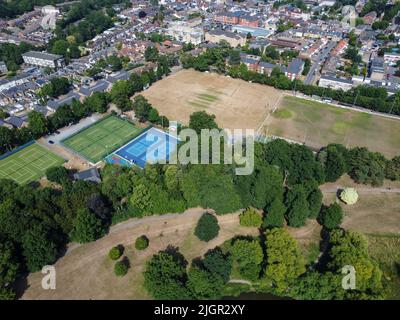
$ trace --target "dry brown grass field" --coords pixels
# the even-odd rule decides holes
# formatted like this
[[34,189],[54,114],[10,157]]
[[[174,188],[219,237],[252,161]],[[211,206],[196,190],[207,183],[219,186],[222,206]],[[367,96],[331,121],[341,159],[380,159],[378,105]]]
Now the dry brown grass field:
[[142,93],[161,114],[166,116],[171,120],[178,120],[187,126],[190,114],[196,111],[205,110],[207,113],[216,115],[216,120],[219,126],[223,128],[234,129],[257,129],[260,125],[267,114],[271,111],[279,96],[280,92],[274,88],[258,84],[249,83],[239,79],[234,79],[220,75],[209,73],[204,73],[192,70],[182,70],[154,84],[147,90]]
[[[361,232],[366,234],[381,233],[395,233],[400,234],[400,193],[388,192],[384,189],[398,189],[400,186],[400,181],[394,181],[385,180],[383,186],[378,188],[374,188],[370,186],[357,184],[351,180],[349,176],[345,175],[334,183],[327,183],[321,186],[324,196],[324,204],[329,204],[336,201],[342,206],[344,214],[344,219],[342,225],[345,229],[349,229]],[[352,205],[346,205],[337,199],[337,195],[333,190],[341,189],[345,187],[354,187],[358,192],[359,198],[356,204]]]

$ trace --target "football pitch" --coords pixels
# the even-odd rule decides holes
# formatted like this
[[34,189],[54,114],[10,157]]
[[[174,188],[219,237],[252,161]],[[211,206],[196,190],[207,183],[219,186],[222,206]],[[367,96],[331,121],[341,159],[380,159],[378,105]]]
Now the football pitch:
[[64,161],[62,158],[52,153],[41,146],[35,143],[24,148],[5,158],[0,161],[0,179],[11,179],[20,184],[25,184],[36,180],[45,175],[45,172],[49,167],[61,165]]
[[369,148],[372,151],[380,152],[390,158],[400,154],[400,121],[396,119],[392,119],[369,113],[361,112],[354,110],[340,108],[326,104],[290,96],[286,96],[281,101],[277,109],[269,118],[262,134],[279,136],[301,142],[311,147],[319,148],[330,143],[339,143],[349,147],[361,146]]
[[63,145],[64,145],[85,158],[92,163],[96,163],[102,160],[106,156],[121,146],[141,132],[141,129],[134,126],[133,124],[126,120],[121,119],[115,116],[109,116],[82,130],[62,141]]

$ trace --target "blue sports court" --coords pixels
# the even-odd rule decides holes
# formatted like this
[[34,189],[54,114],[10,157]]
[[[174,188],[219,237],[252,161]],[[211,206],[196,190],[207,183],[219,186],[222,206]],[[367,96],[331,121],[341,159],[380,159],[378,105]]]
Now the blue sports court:
[[125,165],[127,164],[134,165],[144,168],[147,163],[155,163],[159,162],[163,163],[167,163],[170,155],[177,147],[178,139],[175,137],[155,128],[151,128],[132,140],[109,156],[107,157],[107,161],[113,163]]

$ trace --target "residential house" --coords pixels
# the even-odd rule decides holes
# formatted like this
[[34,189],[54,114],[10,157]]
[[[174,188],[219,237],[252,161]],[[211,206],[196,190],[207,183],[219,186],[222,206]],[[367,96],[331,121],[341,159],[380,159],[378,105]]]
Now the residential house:
[[90,169],[79,172],[74,174],[73,176],[75,180],[81,180],[96,183],[100,183],[101,181],[101,177],[98,169],[96,168],[90,168]]
[[240,61],[247,66],[248,70],[255,72],[258,72],[258,65],[261,59],[259,56],[249,55],[245,54],[241,54],[241,58]]
[[289,64],[285,73],[285,74],[288,78],[292,80],[299,79],[304,69],[304,62],[302,59],[294,58]]

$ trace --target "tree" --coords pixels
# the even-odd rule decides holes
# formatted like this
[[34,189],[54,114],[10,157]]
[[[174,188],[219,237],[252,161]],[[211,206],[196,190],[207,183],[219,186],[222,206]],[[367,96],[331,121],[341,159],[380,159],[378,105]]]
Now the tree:
[[385,177],[391,180],[400,180],[400,156],[397,156],[387,162],[385,169]]
[[285,221],[284,216],[286,209],[281,199],[275,199],[265,210],[266,214],[263,223],[263,228],[283,227]]
[[208,114],[204,111],[197,111],[199,112],[195,112],[190,115],[189,127],[194,130],[199,134],[201,133],[201,129],[217,129],[218,127],[215,121],[215,115],[210,115]]
[[290,295],[296,299],[307,300],[322,300],[343,299],[343,289],[341,285],[342,281],[342,275],[331,273],[333,272],[320,273],[316,271],[310,271],[300,277],[294,284],[290,291]]
[[154,62],[158,60],[158,56],[159,56],[157,48],[154,46],[148,46],[145,51],[145,60],[148,61],[152,61]]
[[308,218],[317,218],[320,212],[322,204],[323,195],[321,191],[316,183],[309,183],[305,185],[311,190],[307,190],[308,192],[307,200],[309,207],[309,213]]
[[353,188],[346,188],[340,192],[340,199],[345,203],[349,205],[352,205],[356,203],[358,199],[358,195],[357,191]]
[[193,297],[200,300],[207,299],[220,299],[224,285],[223,277],[218,274],[197,268],[191,268],[188,273],[188,277],[187,286]]
[[296,242],[285,229],[279,228],[275,228],[265,232],[265,243],[267,255],[267,262],[265,272],[265,277],[275,287],[277,291],[281,293],[285,292],[298,277],[305,272],[304,262],[299,248]]
[[61,95],[68,93],[70,88],[71,83],[70,82],[67,78],[63,77],[55,77],[50,80],[50,82],[43,86],[41,90],[41,94],[44,96],[48,96],[53,98],[57,98]]
[[37,138],[48,132],[48,125],[46,117],[41,113],[35,111],[31,111],[28,115],[28,118],[29,128],[34,136]]
[[126,111],[130,109],[131,109],[131,102],[129,98],[134,92],[130,82],[126,80],[120,80],[116,82],[115,82],[112,87],[110,93],[111,101],[115,103],[119,109],[120,108],[122,111]]
[[252,208],[248,208],[242,213],[241,213],[239,217],[240,221],[240,225],[248,227],[255,227],[259,228],[261,226],[262,222],[262,218],[260,214],[255,210]]
[[340,145],[330,144],[324,150],[319,153],[319,159],[323,162],[325,171],[325,178],[327,182],[334,182],[342,176],[347,171],[347,167],[346,158],[347,151],[344,147]]
[[215,216],[212,215],[208,213],[204,213],[200,218],[195,229],[194,234],[202,241],[208,242],[218,236],[218,233],[220,228],[218,224],[218,221]]
[[1,237],[0,238],[0,296],[0,300],[7,299],[13,299],[15,295],[13,291],[11,285],[15,282],[17,275],[20,266],[16,258],[16,253],[15,248],[12,242]]
[[138,250],[143,250],[147,248],[149,244],[149,240],[145,235],[141,235],[143,236],[138,237],[135,242],[135,248]]
[[211,272],[211,273],[218,274],[223,277],[224,283],[228,283],[230,276],[232,267],[232,263],[230,257],[231,256],[224,255],[220,248],[216,248],[208,251],[204,256],[204,258],[202,261],[204,268]]
[[46,171],[46,176],[49,181],[54,182],[59,184],[63,184],[64,182],[68,181],[68,171],[65,167],[61,166],[56,166],[58,167],[49,167]]
[[134,187],[130,200],[131,205],[136,208],[143,210],[147,209],[149,213],[150,211],[152,206],[151,195],[148,188],[143,184],[139,184]]
[[110,258],[110,259],[114,260],[118,260],[121,256],[122,255],[122,251],[120,247],[121,246],[116,246],[112,248],[111,248],[108,255]]
[[380,293],[382,289],[382,273],[377,264],[369,257],[368,250],[368,244],[367,239],[363,235],[353,231],[346,231],[342,229],[335,229],[330,233],[329,242],[330,240],[329,261],[326,265],[330,271],[340,273],[343,267],[348,265],[354,267],[357,276],[356,281],[356,290],[352,290],[347,294],[366,294],[372,296]]
[[101,221],[96,215],[85,208],[83,208],[78,210],[77,214],[74,221],[74,229],[72,233],[72,239],[80,243],[90,242],[95,240],[102,236],[104,232]]
[[270,204],[274,199],[279,198],[281,199],[283,195],[283,179],[282,174],[279,169],[273,166],[269,166],[264,164],[260,168],[256,169],[256,174],[253,186],[251,190],[253,195],[252,205],[257,208],[262,209],[266,206]]
[[261,264],[264,258],[262,248],[259,242],[255,240],[240,239],[236,239],[231,246],[230,251],[233,257],[237,262],[239,266],[239,271],[241,275],[246,279],[253,281],[257,280],[259,278],[261,271]]
[[303,185],[295,185],[287,191],[285,203],[287,208],[286,217],[289,225],[293,227],[299,227],[304,226],[309,215],[309,206],[306,198],[306,194]]
[[151,108],[148,114],[148,120],[153,123],[158,123],[160,122],[160,118],[159,114],[157,110],[153,108]]
[[238,50],[232,50],[230,54],[229,60],[229,64],[233,66],[241,64],[240,63],[240,51]]
[[135,112],[135,116],[142,121],[144,121],[148,119],[149,118],[149,114],[152,109],[151,105],[146,98],[145,98],[141,95],[139,95],[134,98],[133,108]]
[[321,213],[321,217],[320,217],[322,225],[328,229],[333,229],[338,227],[341,223],[343,219],[343,213],[342,209],[340,205],[336,203],[332,203],[329,207],[325,207],[322,211]]
[[126,258],[121,261],[118,261],[115,263],[114,270],[115,275],[119,277],[122,277],[126,275],[129,269],[129,262]]
[[26,230],[25,234],[22,239],[23,255],[26,261],[26,266],[30,272],[34,272],[39,270],[46,265],[51,264],[55,261],[57,253],[57,247],[55,243],[50,239],[49,235],[49,231],[46,227],[39,223],[34,223],[30,228]]
[[356,147],[356,148],[351,149],[348,156],[349,174],[353,180],[354,180],[358,183],[368,184],[368,183],[374,186],[378,186],[382,185],[385,175],[385,169],[387,161],[382,154],[374,152],[370,152],[365,148]]
[[144,275],[144,286],[149,293],[156,299],[184,299],[189,297],[186,285],[187,278],[186,269],[187,262],[184,259],[178,252],[170,250],[161,251],[153,256],[146,264]]
[[233,212],[241,208],[240,198],[236,191],[233,183],[232,170],[224,166],[208,165],[194,165],[184,172],[180,181],[180,188],[188,207],[193,207],[200,206],[204,208],[213,208],[217,214],[223,214]]

